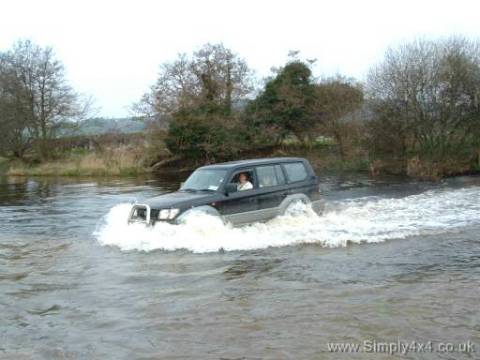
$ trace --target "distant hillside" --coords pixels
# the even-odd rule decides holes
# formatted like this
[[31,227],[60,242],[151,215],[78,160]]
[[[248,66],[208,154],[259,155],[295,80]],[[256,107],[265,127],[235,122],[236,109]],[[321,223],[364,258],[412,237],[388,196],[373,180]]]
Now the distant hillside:
[[91,135],[110,133],[131,133],[140,132],[145,129],[145,125],[144,121],[133,118],[103,118],[99,117],[95,118],[87,119],[77,123],[67,123],[62,126],[59,132],[60,136],[68,136]]

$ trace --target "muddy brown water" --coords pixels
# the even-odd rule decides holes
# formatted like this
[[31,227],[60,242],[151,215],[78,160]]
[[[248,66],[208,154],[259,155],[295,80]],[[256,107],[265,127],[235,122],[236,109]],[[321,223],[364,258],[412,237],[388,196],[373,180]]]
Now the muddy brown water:
[[[480,352],[480,177],[460,177],[435,184],[410,182],[400,179],[372,180],[356,174],[345,176],[322,176],[322,188],[327,204],[326,213],[321,218],[311,214],[284,218],[240,228],[230,228],[211,219],[198,218],[177,228],[171,226],[152,230],[125,227],[124,216],[129,203],[176,188],[183,176],[155,179],[130,179],[0,178],[0,359],[149,359],[156,358],[201,359],[321,359],[348,358],[371,359],[397,358],[406,359],[479,359]],[[374,344],[413,343],[431,345],[402,354],[392,347],[372,349]],[[363,345],[357,354],[333,352],[328,343]],[[473,343],[475,352],[459,346],[468,342]]]

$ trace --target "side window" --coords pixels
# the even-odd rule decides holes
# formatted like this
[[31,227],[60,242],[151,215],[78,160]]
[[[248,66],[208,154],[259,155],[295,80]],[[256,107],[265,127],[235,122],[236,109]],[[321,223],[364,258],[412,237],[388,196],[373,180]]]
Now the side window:
[[257,172],[259,187],[262,188],[267,187],[279,185],[278,184],[277,176],[275,170],[275,166],[260,166],[256,168]]
[[295,162],[297,163],[288,163],[284,164],[284,166],[289,182],[295,182],[305,180],[307,177],[307,172],[303,163],[299,162]]
[[252,168],[247,170],[241,170],[235,173],[232,177],[229,183],[233,183],[237,185],[237,190],[239,191],[250,190],[254,188],[255,186],[255,179]]

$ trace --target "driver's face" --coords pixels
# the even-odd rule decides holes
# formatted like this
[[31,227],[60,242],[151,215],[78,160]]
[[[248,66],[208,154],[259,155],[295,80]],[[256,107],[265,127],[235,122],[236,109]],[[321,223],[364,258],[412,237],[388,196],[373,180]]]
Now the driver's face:
[[240,173],[239,180],[242,184],[243,183],[247,181],[247,179],[246,175],[242,173],[241,175]]

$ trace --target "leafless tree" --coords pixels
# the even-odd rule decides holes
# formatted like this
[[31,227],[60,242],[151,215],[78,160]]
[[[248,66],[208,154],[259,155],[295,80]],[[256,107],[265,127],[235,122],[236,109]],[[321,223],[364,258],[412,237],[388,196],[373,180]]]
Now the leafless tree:
[[67,82],[62,63],[56,59],[53,49],[49,47],[43,48],[33,43],[29,40],[17,41],[10,50],[0,53],[0,104],[10,111],[0,113],[0,126],[5,126],[5,131],[13,131],[17,138],[17,143],[22,138],[22,143],[33,140],[38,147],[39,154],[43,158],[48,156],[47,140],[54,137],[60,125],[66,121],[78,119],[86,115],[90,109],[91,101],[82,99]]
[[352,124],[357,120],[357,116],[362,107],[364,98],[363,90],[361,84],[352,79],[348,79],[341,76],[325,79],[316,85],[316,91],[315,110],[319,120],[319,124],[324,133],[327,135],[333,136],[338,146],[341,158],[344,159],[346,151],[346,143],[347,138],[352,136],[353,128]]
[[179,54],[176,60],[161,65],[157,81],[138,103],[134,104],[133,109],[135,113],[151,117],[156,116],[170,117],[174,112],[212,104],[226,108],[226,112],[231,111],[233,104],[244,96],[251,92],[253,83],[252,72],[244,60],[221,44],[207,44],[191,55]]
[[480,43],[459,36],[437,41],[419,40],[387,51],[384,61],[373,68],[368,75],[367,91],[374,120],[370,124],[375,143],[383,150],[392,151],[403,156],[413,152],[441,156],[478,139],[478,133],[480,117]]

